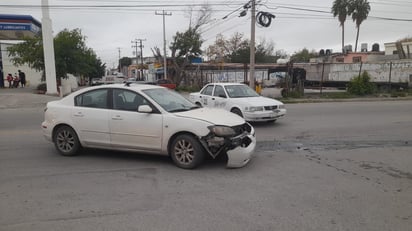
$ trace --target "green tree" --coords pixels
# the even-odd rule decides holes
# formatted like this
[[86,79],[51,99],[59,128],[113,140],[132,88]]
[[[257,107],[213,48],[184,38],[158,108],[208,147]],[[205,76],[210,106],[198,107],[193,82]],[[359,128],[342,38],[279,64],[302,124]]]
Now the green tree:
[[[66,78],[68,73],[76,75],[88,76],[96,74],[104,73],[105,65],[101,63],[92,49],[87,48],[85,41],[85,38],[81,33],[80,29],[69,30],[65,29],[57,34],[54,39],[56,74],[56,78]],[[37,37],[33,38],[25,38],[24,42],[12,46],[8,48],[9,55],[13,64],[16,66],[26,64],[38,71],[44,71],[44,61],[43,46],[41,37]]]
[[31,68],[35,69],[37,71],[44,71],[44,58],[42,41],[40,36],[37,36],[33,38],[29,37],[25,38],[25,42],[16,44],[7,48],[12,63],[17,66],[27,64]]
[[334,0],[331,10],[333,14],[334,17],[338,17],[338,19],[342,28],[342,52],[344,52],[344,24],[348,15],[349,15],[349,1],[351,0]]
[[120,59],[120,63],[122,67],[126,66],[130,66],[132,63],[132,59],[128,57],[123,57]]
[[171,59],[171,65],[168,69],[168,78],[178,86],[181,82],[186,76],[186,69],[191,63],[191,58],[199,57],[202,53],[201,47],[203,42],[201,38],[200,27],[206,24],[210,21],[211,11],[210,7],[207,5],[202,5],[196,18],[194,21],[192,20],[193,16],[193,9],[190,9],[190,18],[189,27],[186,31],[182,32],[177,32],[174,36],[170,46],[171,54],[170,61]]
[[85,55],[85,63],[87,63],[87,67],[88,67],[82,75],[88,78],[89,82],[91,82],[91,79],[94,78],[101,77],[105,75],[106,65],[103,63],[102,62],[90,48],[87,53]]
[[172,81],[178,86],[182,80],[185,76],[185,71],[187,67],[191,64],[191,58],[199,57],[202,53],[201,46],[203,42],[200,37],[200,33],[193,28],[189,28],[188,30],[182,33],[178,32],[176,34],[173,38],[172,44],[171,44],[170,48],[172,52],[171,55],[172,68],[173,68],[171,75],[168,75]]
[[369,2],[366,0],[352,0],[349,5],[349,13],[352,17],[353,21],[356,23],[357,31],[355,47],[355,53],[357,50],[358,40],[359,36],[360,26],[363,21],[367,19],[369,13],[371,8]]
[[304,48],[300,51],[296,52],[291,56],[290,60],[293,62],[298,62],[305,63],[309,62],[311,58],[319,57],[315,50],[310,51],[306,48]]

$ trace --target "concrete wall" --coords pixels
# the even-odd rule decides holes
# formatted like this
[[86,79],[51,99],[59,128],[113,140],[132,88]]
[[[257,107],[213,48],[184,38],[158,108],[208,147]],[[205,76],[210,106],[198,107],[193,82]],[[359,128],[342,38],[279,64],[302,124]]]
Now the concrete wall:
[[27,82],[26,86],[35,89],[40,82],[41,84],[41,75],[42,73],[35,70],[31,68],[27,65],[18,66],[14,66],[11,62],[11,57],[9,57],[9,55],[7,51],[7,47],[11,46],[11,44],[0,43],[0,47],[2,55],[3,66],[4,76],[7,76],[8,73],[11,73],[13,75],[18,72],[19,69],[24,72],[25,72],[26,76],[26,82]]
[[350,81],[353,77],[358,75],[360,70],[362,71],[367,71],[371,77],[371,81],[376,82],[389,82],[390,70],[391,70],[391,82],[409,82],[409,77],[412,73],[412,62],[397,62],[392,62],[392,70],[390,69],[391,62],[380,63],[376,63],[352,64],[332,64],[331,67],[330,72],[327,79],[330,81]]
[[397,61],[392,61],[392,70],[390,68],[391,62],[362,63],[362,67],[360,63],[351,64],[333,63],[326,63],[324,64],[320,63],[295,64],[294,67],[303,67],[306,71],[306,79],[310,81],[321,81],[322,77],[322,67],[324,70],[323,81],[341,81],[346,82],[350,81],[353,77],[358,75],[361,67],[361,72],[366,71],[369,73],[373,82],[389,82],[390,69],[391,71],[391,82],[394,83],[400,82],[405,83],[411,83],[412,69],[412,60],[402,60]]

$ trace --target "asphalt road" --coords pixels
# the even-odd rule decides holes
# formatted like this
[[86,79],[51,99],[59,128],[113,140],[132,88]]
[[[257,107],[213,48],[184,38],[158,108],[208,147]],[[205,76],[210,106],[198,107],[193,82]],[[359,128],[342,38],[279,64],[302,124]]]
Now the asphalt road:
[[82,155],[75,157],[62,157],[57,154],[52,144],[45,141],[40,132],[43,109],[39,107],[0,109],[0,230],[217,230],[412,230],[412,101],[392,101],[387,102],[357,102],[302,104],[287,105],[289,115],[273,124],[254,124],[257,132],[258,149],[253,159],[246,167],[238,169],[225,169],[225,159],[209,161],[197,170],[183,170],[175,167],[168,158],[87,149]]

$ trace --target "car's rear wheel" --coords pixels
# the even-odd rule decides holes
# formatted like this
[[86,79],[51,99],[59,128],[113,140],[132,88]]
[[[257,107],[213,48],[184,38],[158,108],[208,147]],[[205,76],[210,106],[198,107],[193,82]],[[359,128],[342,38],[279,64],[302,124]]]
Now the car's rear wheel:
[[170,154],[173,161],[178,167],[186,169],[191,169],[195,168],[200,165],[203,161],[205,156],[204,150],[200,144],[198,140],[196,140],[192,135],[182,134],[184,135],[179,135],[174,139],[170,148]]
[[243,118],[243,114],[242,113],[238,108],[235,108],[231,110],[231,112],[238,115]]
[[61,155],[68,156],[73,156],[77,154],[81,146],[78,137],[76,133],[71,127],[67,126],[61,126],[55,131],[54,136],[53,138],[56,149],[58,150]]

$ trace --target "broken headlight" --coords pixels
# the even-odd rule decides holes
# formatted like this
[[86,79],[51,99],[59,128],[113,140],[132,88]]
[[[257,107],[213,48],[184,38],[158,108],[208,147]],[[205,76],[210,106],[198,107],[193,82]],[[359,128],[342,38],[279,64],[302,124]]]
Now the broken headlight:
[[226,137],[235,136],[236,134],[235,130],[233,128],[226,126],[221,126],[217,125],[215,126],[210,126],[208,127],[211,132],[217,136],[224,137]]

